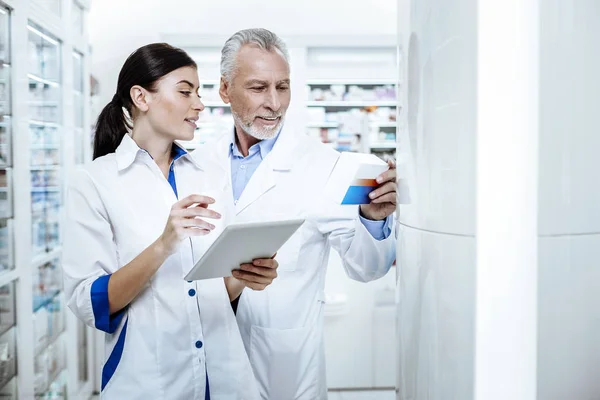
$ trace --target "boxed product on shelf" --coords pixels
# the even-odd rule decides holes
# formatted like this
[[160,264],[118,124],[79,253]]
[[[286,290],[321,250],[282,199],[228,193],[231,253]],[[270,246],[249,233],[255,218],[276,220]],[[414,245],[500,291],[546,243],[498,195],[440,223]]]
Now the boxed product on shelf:
[[48,341],[49,335],[48,328],[48,324],[49,318],[47,309],[44,306],[33,314],[33,323],[34,345],[34,349],[39,350],[43,349],[46,345]]
[[373,112],[369,113],[369,122],[376,122],[387,123],[396,121],[396,109],[391,107],[377,107]]
[[60,151],[57,149],[33,149],[31,152],[31,159],[30,164],[33,166],[51,166],[60,164]]
[[58,214],[59,209],[61,202],[61,196],[60,192],[44,192],[41,191],[37,192],[31,192],[31,205],[32,213],[37,216],[44,216],[51,215],[54,213]]
[[30,138],[30,144],[34,147],[49,147],[56,148],[60,143],[58,128],[54,126],[49,126],[30,124],[29,128]]
[[60,185],[60,169],[42,170],[35,170],[35,168],[31,168],[31,186],[34,188],[57,187]]
[[[3,223],[0,223],[0,272],[12,268],[12,265],[9,265],[10,259],[10,253],[12,250],[10,247],[10,242],[8,226]],[[0,326],[2,321],[0,316]]]
[[347,133],[361,134],[363,127],[364,113],[358,109],[350,109],[352,110],[337,113],[340,131]]
[[10,136],[9,138],[9,136],[11,132],[11,121],[10,116],[2,115],[0,115],[0,145],[5,145],[9,143]]
[[314,87],[310,89],[309,96],[309,100],[314,101],[342,101],[344,97],[345,91],[345,85],[334,84],[329,86],[325,85],[322,87]]
[[36,394],[40,394],[45,391],[49,384],[49,376],[50,374],[48,368],[49,363],[48,350],[46,349],[35,358],[34,373],[34,390]]
[[219,93],[219,85],[217,84],[211,85],[213,84],[206,84],[201,86],[200,93],[201,97],[202,95],[202,100],[208,102],[221,102],[222,100]]
[[311,122],[318,122],[325,121],[326,119],[326,111],[324,107],[309,107],[308,109],[307,107],[307,112],[308,120]]
[[[55,296],[62,288],[62,275],[59,260],[57,259],[44,264],[35,271],[33,275],[33,284],[32,289],[34,297],[39,296],[38,302],[44,302]],[[34,299],[34,307],[36,302]]]
[[16,372],[15,343],[15,335],[14,328],[4,333],[0,338],[0,383],[3,385],[7,383],[11,378],[15,376]]
[[319,84],[317,85],[309,85],[308,100],[313,101],[395,101],[397,97],[395,86],[390,84],[365,84],[361,85],[355,84]]
[[1,331],[5,331],[11,327],[15,324],[15,305],[14,284],[10,283],[0,287],[0,327]]
[[64,331],[65,327],[65,317],[62,306],[61,295],[57,295],[47,306],[48,314],[48,336],[51,340],[57,337]]

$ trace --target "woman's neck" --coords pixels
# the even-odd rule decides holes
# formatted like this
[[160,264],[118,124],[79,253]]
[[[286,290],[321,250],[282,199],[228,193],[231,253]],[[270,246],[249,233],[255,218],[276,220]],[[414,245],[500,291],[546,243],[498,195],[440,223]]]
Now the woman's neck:
[[153,129],[149,127],[145,127],[141,124],[136,123],[134,126],[131,137],[141,149],[147,151],[161,170],[168,170],[169,167],[172,160],[172,151],[173,141],[161,135],[155,133]]

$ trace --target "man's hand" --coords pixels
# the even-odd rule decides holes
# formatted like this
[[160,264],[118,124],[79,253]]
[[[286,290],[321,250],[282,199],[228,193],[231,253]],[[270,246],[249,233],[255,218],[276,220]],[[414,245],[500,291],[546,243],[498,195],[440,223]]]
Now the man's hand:
[[383,220],[396,211],[397,196],[396,171],[396,165],[394,161],[390,160],[388,162],[390,169],[380,175],[377,179],[379,186],[375,190],[370,193],[371,203],[367,205],[360,205],[360,212],[362,216],[370,220]]
[[239,270],[233,270],[233,277],[242,283],[246,287],[248,287],[254,290],[264,290],[277,276],[277,269],[279,265],[277,261],[273,258],[269,259],[257,259],[252,262],[252,264],[241,264]]

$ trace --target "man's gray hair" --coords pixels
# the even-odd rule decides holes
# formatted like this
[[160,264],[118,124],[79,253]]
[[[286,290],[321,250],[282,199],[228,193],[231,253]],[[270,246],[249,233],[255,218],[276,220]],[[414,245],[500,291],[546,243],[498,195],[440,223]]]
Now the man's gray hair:
[[283,56],[289,67],[289,54],[286,44],[275,34],[268,30],[259,28],[247,29],[239,31],[232,36],[226,41],[221,53],[221,62],[220,67],[222,76],[225,77],[226,81],[231,82],[236,66],[236,60],[238,52],[242,46],[249,44],[253,45],[268,51],[279,51]]

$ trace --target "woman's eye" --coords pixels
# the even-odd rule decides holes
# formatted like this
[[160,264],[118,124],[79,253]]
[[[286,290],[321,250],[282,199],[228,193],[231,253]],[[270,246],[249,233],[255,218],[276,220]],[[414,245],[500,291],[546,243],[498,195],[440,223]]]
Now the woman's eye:
[[181,93],[185,96],[187,97],[191,95],[191,92],[189,91],[180,91],[180,93]]

